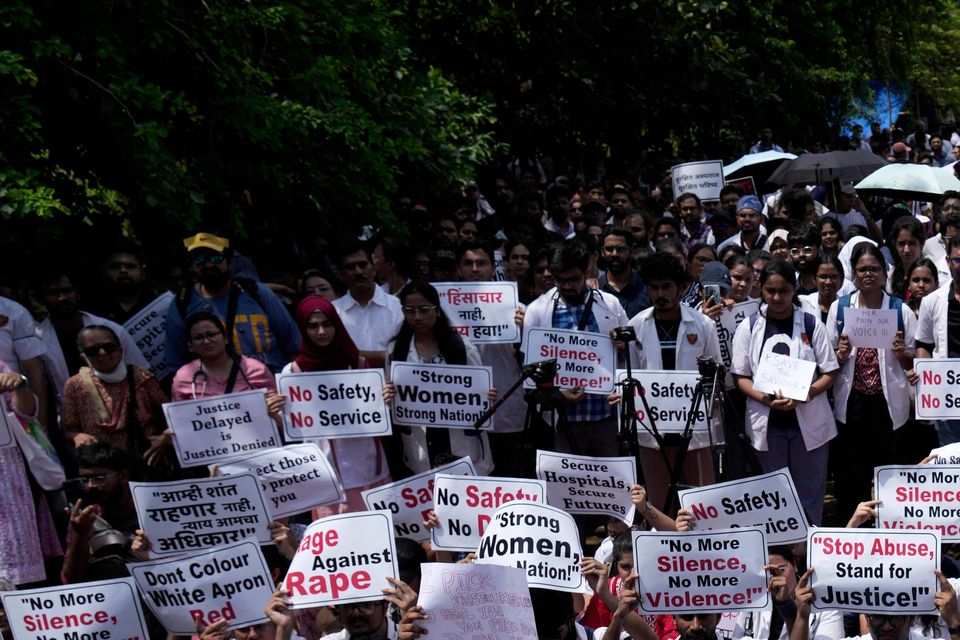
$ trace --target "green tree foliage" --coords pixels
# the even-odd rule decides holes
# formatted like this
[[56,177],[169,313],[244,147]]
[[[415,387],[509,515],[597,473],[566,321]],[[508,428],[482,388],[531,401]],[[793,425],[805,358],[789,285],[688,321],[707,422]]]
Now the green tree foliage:
[[408,21],[418,29],[417,51],[450,75],[464,91],[496,95],[501,132],[520,151],[560,154],[569,149],[609,149],[613,157],[637,156],[640,152],[734,154],[765,124],[801,145],[814,138],[830,142],[853,111],[856,100],[869,95],[868,80],[877,78],[906,79],[915,41],[927,34],[925,20],[948,4],[942,0],[878,3],[867,0],[620,0],[596,3],[555,0],[532,2],[420,0],[403,4]]
[[401,189],[427,190],[470,175],[475,165],[488,161],[493,151],[491,105],[461,92],[439,72],[414,59],[402,22],[379,1],[288,0],[266,3],[225,0],[173,1],[99,0],[77,3],[25,0],[0,3],[0,214],[5,218],[52,218],[88,221],[124,220],[143,234],[165,226],[194,227],[201,220],[240,232],[245,224],[349,219],[390,221],[390,203]]

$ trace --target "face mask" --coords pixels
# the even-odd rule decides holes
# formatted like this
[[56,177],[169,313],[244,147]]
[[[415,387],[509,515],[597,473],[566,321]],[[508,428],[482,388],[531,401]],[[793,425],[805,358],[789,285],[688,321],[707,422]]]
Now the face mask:
[[122,360],[112,372],[102,372],[90,365],[90,368],[97,378],[106,383],[115,383],[123,381],[127,375],[126,366]]

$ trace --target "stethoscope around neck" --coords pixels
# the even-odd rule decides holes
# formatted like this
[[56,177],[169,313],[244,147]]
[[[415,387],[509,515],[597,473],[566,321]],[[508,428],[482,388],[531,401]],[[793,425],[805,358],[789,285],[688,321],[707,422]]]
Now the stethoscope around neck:
[[[203,369],[203,360],[199,358],[199,366],[192,376],[191,385],[191,394],[193,399],[206,397],[206,391],[210,378],[208,373]],[[232,362],[231,372],[233,368],[237,369],[238,375],[242,376],[248,387],[253,387],[243,370],[239,357],[233,354],[229,354]],[[202,385],[200,389],[200,395],[197,394],[197,379],[202,376]],[[229,380],[232,377],[235,381],[236,376],[228,376],[228,385],[230,387]],[[226,394],[232,392],[232,388],[226,390]]]

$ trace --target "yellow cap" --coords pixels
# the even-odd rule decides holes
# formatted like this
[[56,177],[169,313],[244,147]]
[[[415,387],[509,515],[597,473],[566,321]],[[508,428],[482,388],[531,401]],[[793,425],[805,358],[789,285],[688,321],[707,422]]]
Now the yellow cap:
[[221,253],[229,246],[229,240],[209,233],[201,232],[182,240],[188,252],[202,248],[206,248]]

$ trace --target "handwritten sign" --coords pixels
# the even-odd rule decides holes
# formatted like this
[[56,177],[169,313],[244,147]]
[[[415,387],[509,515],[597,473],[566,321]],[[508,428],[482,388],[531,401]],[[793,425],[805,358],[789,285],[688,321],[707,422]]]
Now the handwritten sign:
[[270,520],[258,481],[253,474],[246,473],[223,477],[169,482],[129,483],[138,519],[152,542],[151,556],[162,557],[238,542],[253,535],[262,543],[272,542],[267,525]]
[[388,411],[383,399],[384,375],[381,369],[352,370],[281,374],[277,376],[278,392],[287,398],[284,409],[284,432],[289,439],[303,439],[321,437],[330,439],[389,435],[391,431]]
[[674,198],[686,193],[692,193],[698,196],[701,201],[720,201],[720,192],[724,185],[723,164],[721,160],[709,160],[711,161],[691,162],[672,166],[672,182]]
[[583,555],[577,525],[570,514],[549,505],[525,502],[512,502],[497,509],[491,523],[485,530],[478,549],[476,562],[480,564],[496,564],[504,566],[514,566],[523,570],[527,577],[528,586],[571,592],[583,592],[586,583],[580,572],[580,562]]
[[164,360],[164,354],[166,342],[166,318],[169,307],[175,296],[174,293],[168,291],[161,295],[148,305],[129,319],[123,326],[134,341],[146,360],[152,373],[158,378],[162,378],[173,371],[168,370]]
[[915,370],[919,378],[916,388],[916,413],[918,419],[943,419],[960,418],[960,358],[946,359],[925,359],[915,360]]
[[[397,391],[393,403],[393,418],[395,424],[402,425],[466,429],[473,429],[475,423],[490,406],[488,393],[492,385],[492,367],[420,364],[393,361],[391,369],[391,378]],[[491,430],[494,421],[490,419],[480,427],[484,430]]]
[[960,443],[954,443],[930,450],[930,455],[937,456],[931,463],[939,465],[960,465]]
[[108,639],[146,640],[150,637],[145,622],[134,582],[130,577],[86,583],[8,592],[2,593],[2,605],[15,640],[67,640]]
[[392,520],[389,512],[377,511],[336,515],[314,521],[306,530],[283,583],[289,595],[293,609],[367,601],[381,600],[383,596],[381,589],[391,587],[386,578],[398,575]]
[[[581,388],[588,394],[610,394],[614,388],[614,374],[616,366],[616,352],[614,344],[608,335],[597,333],[534,327],[527,329],[524,341],[524,363],[529,364],[551,359],[557,359],[557,374],[554,381],[556,387],[568,389]],[[526,380],[524,388],[534,388],[535,384],[532,380]]]
[[924,531],[890,531],[836,528],[812,528],[808,538],[809,565],[815,569],[810,582],[814,592],[813,609],[817,611],[835,610],[886,614],[937,613],[934,597],[940,585],[933,571],[939,570],[941,540],[938,532]]
[[[637,419],[640,424],[648,426],[655,424],[659,433],[683,433],[691,411],[691,402],[699,382],[699,375],[696,371],[648,370],[632,370],[633,378],[637,380],[646,394],[647,404],[650,410],[648,415],[641,398],[639,389],[635,391],[635,403]],[[705,406],[702,402],[696,412],[692,428],[693,432],[708,432],[708,427]],[[617,370],[617,382],[627,379],[627,370]],[[621,415],[617,412],[618,421]]]
[[758,527],[764,531],[768,544],[782,544],[800,542],[807,538],[807,522],[794,483],[787,469],[783,469],[759,476],[680,491],[678,495],[682,507],[693,513],[698,531],[745,527]]
[[418,625],[428,632],[430,637],[445,638],[475,637],[480,638],[510,638],[514,640],[537,640],[538,636],[529,591],[524,573],[521,569],[490,564],[475,564],[423,563],[421,567],[422,575],[418,602],[430,619],[418,621]]
[[879,349],[891,348],[898,328],[898,309],[869,309],[854,307],[844,309],[843,333],[847,335],[852,346]]
[[877,508],[877,529],[906,530],[937,530],[944,542],[956,542],[960,540],[960,466],[918,465],[914,466],[882,466],[875,469],[877,497],[881,502]]
[[204,627],[223,620],[228,621],[228,629],[236,629],[267,622],[263,609],[273,593],[273,584],[268,566],[256,541],[244,541],[205,552],[187,555],[170,560],[131,563],[127,565],[148,606],[167,631],[173,635],[190,636],[196,634],[197,618]]
[[502,504],[519,500],[546,503],[546,486],[542,480],[484,477],[467,477],[445,474],[436,474],[434,488],[434,507],[440,526],[431,530],[431,543],[434,549],[465,551],[475,551],[488,524],[496,511]]
[[267,411],[263,390],[252,390],[208,398],[188,400],[163,404],[163,411],[168,425],[174,433],[174,444],[181,467],[191,467],[213,464],[249,455],[261,450],[280,446],[281,442],[274,424]]
[[327,459],[316,444],[306,443],[269,450],[243,459],[220,465],[219,472],[224,475],[251,473],[258,478],[272,520],[308,511],[314,507],[345,501],[345,495],[339,478]]
[[640,612],[653,614],[677,612],[718,613],[734,610],[764,610],[770,606],[765,569],[767,552],[765,535],[759,527],[696,533],[633,532],[633,542],[635,569],[639,576],[637,583]]
[[422,525],[429,511],[433,509],[434,483],[435,475],[439,473],[452,475],[475,476],[476,472],[472,461],[468,456],[458,460],[396,482],[380,486],[362,492],[362,497],[368,510],[390,510],[396,537],[408,538],[420,542],[430,540],[430,533]]
[[732,308],[725,308],[715,322],[717,330],[722,362],[726,371],[726,384],[727,388],[733,387],[733,379],[730,370],[732,359],[732,350],[733,338],[740,323],[751,315],[759,311],[759,302],[754,299],[735,304]]
[[513,319],[518,305],[517,282],[454,282],[434,283],[440,298],[441,306],[456,331],[476,344],[513,343],[520,341],[519,328]]
[[594,514],[614,516],[632,525],[632,518],[627,515],[633,506],[629,494],[629,488],[637,482],[636,461],[631,457],[598,458],[538,450],[536,456],[536,476],[546,483],[548,504],[572,514]]
[[753,381],[753,386],[755,390],[765,393],[774,394],[779,393],[786,397],[801,401],[806,401],[816,368],[816,362],[804,360],[767,351],[761,357]]

